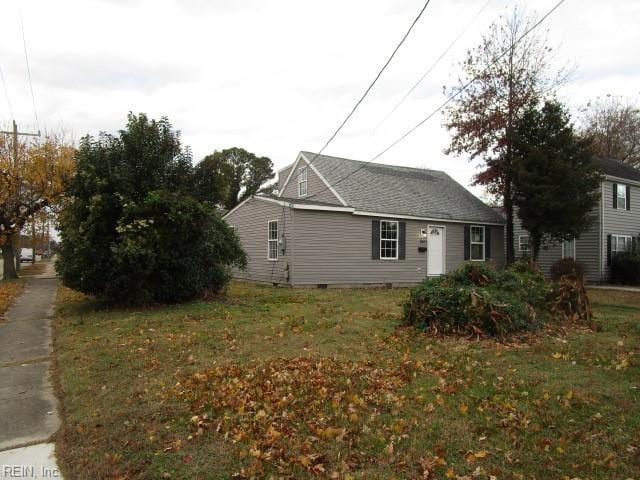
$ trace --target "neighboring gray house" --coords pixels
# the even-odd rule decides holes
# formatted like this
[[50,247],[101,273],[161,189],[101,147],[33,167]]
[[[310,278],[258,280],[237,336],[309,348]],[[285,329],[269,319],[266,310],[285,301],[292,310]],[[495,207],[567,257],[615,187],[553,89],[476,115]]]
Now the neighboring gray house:
[[500,267],[504,261],[504,234],[502,217],[443,172],[431,170],[374,164],[301,151],[294,163],[279,171],[279,192],[277,196],[257,195],[248,199],[226,214],[224,218],[235,229],[248,256],[247,270],[234,272],[237,278],[294,286],[363,285],[408,285],[418,283],[427,276],[440,275],[456,268],[465,260],[490,262]]
[[[553,263],[562,258],[572,257],[585,265],[587,270],[587,280],[593,282],[606,282],[609,278],[609,267],[612,256],[621,251],[632,249],[640,234],[640,170],[611,159],[594,157],[594,161],[604,176],[599,192],[600,199],[597,207],[593,213],[595,220],[590,230],[573,241],[544,245],[540,252],[538,262],[543,272],[548,274]],[[520,221],[516,216],[514,223],[514,235],[516,256],[524,256],[529,254],[529,240],[528,233],[522,229]]]

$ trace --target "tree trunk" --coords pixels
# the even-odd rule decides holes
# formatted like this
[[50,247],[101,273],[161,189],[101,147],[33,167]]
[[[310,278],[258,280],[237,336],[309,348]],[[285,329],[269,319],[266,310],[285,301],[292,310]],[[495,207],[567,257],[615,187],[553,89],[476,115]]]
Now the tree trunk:
[[19,273],[21,269],[21,245],[20,232],[14,234],[9,238],[12,243],[12,247],[14,255],[15,263],[14,262],[15,268],[15,273]]
[[13,247],[12,238],[8,237],[5,242],[2,246],[3,268],[3,280],[9,280],[18,278],[15,267],[15,257]]
[[508,173],[505,177],[505,181],[503,199],[503,204],[506,221],[506,264],[510,265],[514,262],[515,258],[514,229],[514,213],[512,197],[512,192],[511,177]]
[[541,247],[541,239],[536,236],[531,235],[530,239],[531,243],[532,255],[532,259],[535,264],[537,264]]

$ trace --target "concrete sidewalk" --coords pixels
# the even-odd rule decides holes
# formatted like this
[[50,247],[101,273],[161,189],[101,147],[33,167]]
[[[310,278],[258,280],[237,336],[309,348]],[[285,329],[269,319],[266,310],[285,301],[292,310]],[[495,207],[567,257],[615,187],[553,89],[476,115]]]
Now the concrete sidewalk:
[[45,274],[28,278],[25,290],[5,315],[7,321],[0,323],[0,479],[11,478],[54,478],[61,478],[52,455],[54,445],[47,443],[60,425],[50,374],[52,346],[51,341],[51,319],[58,283],[53,270],[53,262],[48,262]]

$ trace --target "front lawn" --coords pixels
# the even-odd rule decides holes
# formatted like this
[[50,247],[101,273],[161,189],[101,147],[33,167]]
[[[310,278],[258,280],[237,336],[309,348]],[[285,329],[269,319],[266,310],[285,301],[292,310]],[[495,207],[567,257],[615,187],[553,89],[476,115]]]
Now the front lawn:
[[476,478],[521,479],[572,478],[589,479],[636,478],[640,468],[640,294],[603,291],[591,292],[598,330],[574,330],[565,335],[540,335],[527,344],[502,345],[487,341],[429,338],[399,326],[399,315],[407,290],[297,290],[233,283],[225,300],[156,309],[118,310],[102,307],[70,291],[61,289],[55,331],[58,386],[64,423],[57,438],[57,453],[65,478],[270,478]]

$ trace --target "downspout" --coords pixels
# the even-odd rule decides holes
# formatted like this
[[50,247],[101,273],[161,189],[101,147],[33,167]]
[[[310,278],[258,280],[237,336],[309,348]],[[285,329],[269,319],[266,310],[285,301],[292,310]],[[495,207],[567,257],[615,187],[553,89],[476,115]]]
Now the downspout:
[[599,280],[601,284],[603,281],[603,277],[604,259],[605,255],[603,250],[604,248],[604,186],[604,181],[601,182],[601,199],[600,226],[599,245],[600,249],[599,262]]

